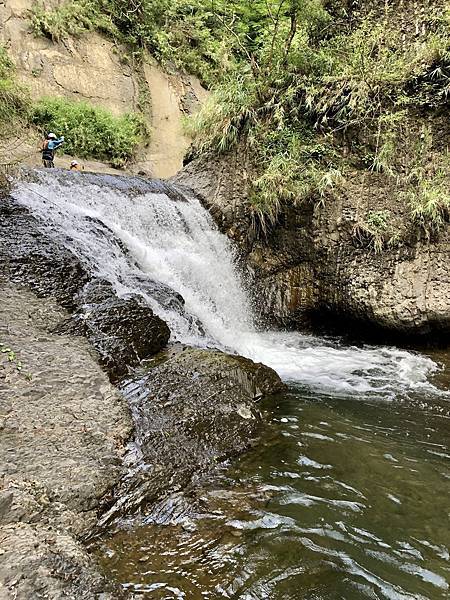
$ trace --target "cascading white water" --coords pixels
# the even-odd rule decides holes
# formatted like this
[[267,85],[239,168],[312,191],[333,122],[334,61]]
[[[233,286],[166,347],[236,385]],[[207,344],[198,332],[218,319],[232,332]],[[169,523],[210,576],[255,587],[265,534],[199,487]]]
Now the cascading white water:
[[[87,263],[97,275],[111,281],[119,295],[138,292],[147,300],[155,312],[169,324],[173,340],[197,346],[213,346],[233,351],[273,367],[284,379],[337,395],[360,394],[376,394],[388,399],[398,392],[412,389],[435,390],[426,378],[439,368],[430,358],[393,348],[381,347],[356,348],[298,333],[260,332],[255,328],[249,301],[235,266],[232,248],[227,238],[218,231],[211,217],[195,198],[188,197],[179,201],[168,198],[166,186],[135,179],[54,171],[33,173],[31,180],[17,182],[12,195],[42,221],[42,225]],[[149,293],[142,281],[145,277],[168,286],[183,296],[185,303],[185,312],[165,307]],[[125,253],[112,237],[94,225],[100,221],[128,248]]]

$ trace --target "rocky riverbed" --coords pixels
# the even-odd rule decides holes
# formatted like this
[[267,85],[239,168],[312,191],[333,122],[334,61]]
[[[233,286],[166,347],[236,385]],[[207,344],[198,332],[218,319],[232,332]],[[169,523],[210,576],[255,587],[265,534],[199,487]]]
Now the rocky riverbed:
[[108,582],[98,573],[80,541],[94,525],[109,491],[120,480],[121,462],[126,442],[132,434],[131,418],[125,402],[98,364],[97,357],[85,339],[58,335],[50,332],[67,314],[53,299],[40,299],[31,292],[3,282],[0,288],[0,329],[2,348],[0,368],[1,433],[0,438],[1,489],[0,494],[0,546],[2,550],[0,573],[0,584],[4,598],[59,598],[65,595],[75,598],[96,598],[101,591],[105,598],[119,597],[117,589],[113,593]]

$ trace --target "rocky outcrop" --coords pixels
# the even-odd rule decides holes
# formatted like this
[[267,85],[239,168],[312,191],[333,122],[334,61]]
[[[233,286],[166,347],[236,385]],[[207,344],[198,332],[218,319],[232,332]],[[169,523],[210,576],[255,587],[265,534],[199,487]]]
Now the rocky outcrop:
[[[255,401],[266,395],[285,389],[278,375],[272,369],[242,357],[229,355],[219,351],[188,348],[172,355],[167,361],[151,370],[143,379],[139,379],[139,392],[131,395],[131,404],[136,420],[136,436],[146,461],[156,462],[164,455],[166,463],[193,465],[204,469],[212,462],[216,462],[241,452],[247,448],[255,438],[260,424],[260,414]],[[165,435],[176,430],[177,435]]]
[[117,501],[103,518],[104,523],[113,519],[122,511],[131,512],[145,509],[146,505],[170,493],[184,489],[191,482],[211,472],[220,463],[245,451],[256,441],[262,431],[263,421],[257,401],[264,396],[281,391],[285,387],[278,376],[272,369],[242,357],[229,355],[218,351],[189,348],[175,348],[161,358],[162,363],[126,384],[123,391],[130,404],[135,424],[137,465],[116,492]]
[[[94,276],[89,266],[73,253],[64,232],[52,232],[11,196],[3,196],[0,206],[0,476],[0,541],[2,548],[0,571],[0,597],[24,600],[34,597],[113,600],[127,595],[108,581],[85,548],[86,538],[117,517],[133,513],[198,481],[225,460],[244,451],[258,438],[264,423],[256,401],[285,387],[274,371],[250,360],[216,351],[178,347],[152,358],[151,369],[129,370],[164,347],[170,335],[169,329],[137,295],[118,297],[110,283]],[[142,288],[161,297],[164,305],[183,310],[183,298],[165,286],[143,279]],[[95,219],[88,220],[94,235],[114,237],[113,231]],[[105,367],[112,380],[127,375],[120,392],[111,386],[97,361]],[[125,401],[129,400],[133,422]]]
[[77,297],[80,307],[74,314],[57,328],[58,332],[85,336],[99,354],[100,362],[114,379],[118,378],[126,374],[129,368],[138,365],[143,359],[160,351],[167,343],[170,337],[170,331],[165,322],[155,315],[141,297],[133,295],[122,298],[117,297],[110,283],[106,281],[94,279],[87,284]]
[[[98,353],[101,362],[113,379],[125,375],[129,368],[138,364],[142,359],[158,352],[165,346],[170,336],[169,327],[136,295],[118,298],[110,284],[94,277],[89,268],[64,246],[63,240],[52,239],[28,210],[9,197],[5,197],[0,206],[0,274],[11,282],[24,284],[40,297],[54,297],[63,307],[74,313],[58,327],[58,332],[86,336]],[[114,236],[112,232],[95,224],[99,235]]]
[[0,467],[0,597],[21,600],[36,598],[112,599],[122,597],[122,593],[103,577],[80,541],[92,529],[111,489],[121,476],[125,444],[132,432],[130,415],[125,402],[103,373],[85,340],[50,333],[67,314],[52,300],[39,298],[32,293],[0,281]]
[[119,587],[100,574],[98,568],[84,549],[73,537],[62,532],[57,533],[51,528],[21,523],[7,525],[0,527],[0,542],[3,548],[9,548],[1,557],[0,574],[0,599],[5,600],[29,600],[33,598],[50,598],[54,600],[69,598],[76,600],[119,600],[131,597]]
[[[339,189],[323,198],[320,203],[306,202],[296,207],[284,207],[276,224],[266,238],[258,238],[247,199],[248,183],[251,177],[251,166],[243,153],[239,151],[222,159],[202,158],[193,161],[176,177],[176,181],[190,187],[200,195],[221,229],[237,242],[252,281],[250,288],[254,294],[263,319],[283,326],[302,327],[315,324],[331,326],[357,335],[374,334],[401,336],[426,341],[432,336],[434,342],[447,341],[450,328],[450,233],[448,223],[436,234],[428,235],[413,222],[407,202],[398,200],[398,194],[383,176],[367,171],[352,171]],[[381,252],[374,252],[371,236],[365,236],[360,227],[367,214],[385,211],[395,225],[396,237],[393,244],[384,244]]]

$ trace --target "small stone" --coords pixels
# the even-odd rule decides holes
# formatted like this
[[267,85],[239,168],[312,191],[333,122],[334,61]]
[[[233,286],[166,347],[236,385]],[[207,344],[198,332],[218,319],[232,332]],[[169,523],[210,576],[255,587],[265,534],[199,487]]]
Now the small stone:
[[248,407],[244,406],[241,406],[237,411],[238,414],[244,419],[249,419],[253,418],[252,412],[251,411]]

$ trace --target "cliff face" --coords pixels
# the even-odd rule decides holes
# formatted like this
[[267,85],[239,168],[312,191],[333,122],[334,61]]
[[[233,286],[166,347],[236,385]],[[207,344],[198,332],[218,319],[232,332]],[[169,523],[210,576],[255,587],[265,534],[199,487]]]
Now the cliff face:
[[[223,159],[200,159],[189,164],[177,177],[178,181],[193,188],[199,194],[223,231],[238,243],[252,283],[251,287],[262,319],[282,326],[297,327],[324,322],[359,336],[377,331],[427,340],[432,332],[434,341],[448,341],[450,326],[450,234],[448,223],[437,233],[427,233],[411,221],[410,210],[407,200],[400,200],[382,175],[356,170],[348,174],[340,188],[317,203],[306,202],[296,206],[285,207],[279,217],[277,226],[264,238],[257,236],[246,194],[252,170],[244,153],[238,152]],[[368,212],[381,213],[388,209],[396,232],[394,243],[382,240],[383,247],[377,251],[373,244],[374,238],[362,229],[363,219]]]
[[[159,68],[149,55],[145,55],[144,66],[134,64],[127,50],[96,33],[85,34],[79,38],[68,38],[59,43],[54,43],[48,39],[35,37],[31,32],[27,12],[33,5],[32,0],[8,0],[0,5],[0,42],[4,43],[16,66],[18,79],[28,87],[34,100],[47,96],[58,96],[76,100],[84,100],[96,106],[104,107],[117,116],[133,111],[141,110],[150,127],[151,139],[149,146],[140,149],[137,160],[129,169],[133,172],[142,171],[151,176],[164,178],[173,175],[181,168],[183,157],[191,141],[182,132],[182,119],[184,114],[194,111],[206,93],[195,77],[183,75],[168,75]],[[11,151],[29,165],[40,164],[40,156],[37,150],[39,139],[32,139],[29,144],[25,139],[20,146],[15,145]],[[115,171],[100,163],[82,161],[89,169],[101,171]],[[70,162],[70,157],[57,157],[56,166],[67,167]],[[143,97],[148,101],[143,105]]]
[[[200,156],[187,165],[177,179],[199,192],[221,228],[239,244],[262,320],[292,327],[327,323],[358,335],[381,332],[384,340],[387,333],[447,343],[450,326],[450,241],[448,201],[450,132],[448,118],[448,65],[435,62],[432,78],[414,77],[401,87],[403,96],[394,103],[385,97],[377,130],[370,117],[363,116],[330,132],[325,123],[315,125],[312,132],[323,156],[329,153],[339,178],[319,192],[317,184],[309,195],[284,201],[274,220],[263,230],[258,213],[258,187],[251,184],[261,178],[261,165],[243,134],[237,149],[225,156]],[[348,2],[345,25],[351,31],[370,14],[369,31],[395,29],[396,34],[401,33],[401,47],[425,42],[432,15],[440,13],[442,6],[440,0],[416,2],[374,0],[370,5],[357,1]],[[389,157],[380,167],[372,158],[379,155],[382,142]],[[392,126],[383,142],[381,133],[383,119],[401,124]],[[299,160],[290,171],[307,169],[309,163]],[[380,80],[368,84],[380,91]],[[361,40],[367,39],[367,30],[360,30]],[[421,203],[418,218],[414,207]],[[394,51],[388,46],[384,49],[392,55]],[[391,91],[398,85],[394,77]],[[363,71],[362,85],[366,84]]]

